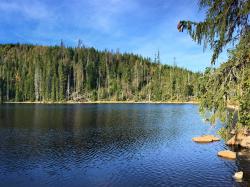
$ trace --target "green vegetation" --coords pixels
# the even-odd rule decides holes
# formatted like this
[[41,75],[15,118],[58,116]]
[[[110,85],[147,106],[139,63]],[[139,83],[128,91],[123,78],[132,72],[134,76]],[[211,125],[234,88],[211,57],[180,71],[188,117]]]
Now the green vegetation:
[[[180,21],[178,25],[179,31],[187,30],[191,37],[197,42],[204,45],[205,49],[208,45],[213,51],[213,55],[211,61],[213,65],[221,52],[222,52],[223,48],[229,44],[235,46],[229,53],[229,60],[216,69],[208,68],[201,79],[200,100],[201,101],[200,108],[203,115],[209,114],[209,120],[213,123],[218,119],[229,122],[225,128],[227,131],[234,126],[250,127],[250,31],[249,19],[250,7],[250,2],[245,0],[200,0],[200,6],[206,10],[206,17],[204,21],[200,22],[184,21]],[[230,113],[226,108],[228,104],[233,104],[239,106],[239,110]],[[236,125],[232,120],[235,112],[238,112],[238,122]]]
[[[178,25],[178,31],[187,30],[188,34],[198,43],[213,50],[211,62],[213,65],[225,46],[232,45],[233,49],[229,51],[229,60],[216,68],[207,68],[203,75],[173,66],[161,65],[159,53],[154,60],[132,54],[107,51],[99,51],[93,48],[87,48],[79,41],[78,47],[65,47],[62,42],[60,46],[53,47],[13,44],[0,45],[0,101],[50,101],[54,102],[69,101],[186,101],[200,98],[200,112],[213,123],[218,119],[228,122],[227,130],[234,126],[250,126],[250,27],[249,22],[250,2],[245,0],[200,0],[200,6],[206,10],[205,20],[201,22],[185,21],[180,21]],[[228,104],[238,105],[239,110],[231,112],[227,110]],[[238,112],[238,124],[233,123],[233,115]]]
[[61,42],[61,46],[55,46],[51,47],[14,44],[0,45],[0,97],[2,101],[37,101],[52,102],[75,101],[186,101],[196,99],[199,87],[197,80],[201,75],[175,66],[161,65],[159,53],[154,61],[137,55],[124,53],[105,51],[99,51],[93,48],[85,48],[80,41],[76,48],[66,47]]

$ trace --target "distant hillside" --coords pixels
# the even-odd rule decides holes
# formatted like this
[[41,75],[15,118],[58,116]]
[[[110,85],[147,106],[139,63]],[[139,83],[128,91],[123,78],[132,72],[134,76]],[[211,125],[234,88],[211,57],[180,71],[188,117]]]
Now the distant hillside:
[[105,51],[99,51],[93,48],[87,48],[82,45],[74,48],[70,47],[64,47],[64,45],[51,47],[43,46],[12,44],[0,45],[0,97],[2,101],[66,101],[70,100],[77,101],[100,101],[102,100],[109,101],[169,101],[173,100],[180,101],[186,101],[197,97],[198,89],[198,80],[200,75],[184,69],[161,64],[158,56],[152,63],[150,59],[137,55],[133,54]]

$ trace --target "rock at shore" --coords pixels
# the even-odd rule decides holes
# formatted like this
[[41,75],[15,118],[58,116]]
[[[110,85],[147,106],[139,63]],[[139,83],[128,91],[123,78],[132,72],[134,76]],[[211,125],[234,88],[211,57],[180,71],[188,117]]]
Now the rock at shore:
[[203,136],[192,138],[193,141],[199,143],[209,143],[215,141],[219,141],[220,139],[219,138],[212,135],[205,135]]
[[230,132],[230,134],[235,135],[236,133],[235,129],[232,129]]
[[233,177],[235,180],[241,180],[243,177],[243,172],[241,170],[240,172],[236,172]]
[[247,136],[242,133],[239,133],[235,135],[230,139],[226,142],[226,145],[240,145],[241,141]]
[[238,145],[238,143],[237,143],[235,135],[225,143],[227,144],[225,145]]
[[234,152],[227,150],[222,151],[218,152],[218,156],[229,159],[236,159],[236,152]]
[[248,137],[243,138],[240,144],[240,146],[246,148],[250,148],[250,136],[246,136]]
[[250,148],[250,135],[248,135],[248,131],[244,129],[245,130],[242,130],[234,135],[233,137],[226,142],[226,145],[240,145],[242,147],[246,148]]
[[220,138],[210,135],[209,135],[212,139],[214,141],[220,141]]
[[212,139],[211,138],[203,137],[196,137],[191,139],[194,140],[192,141],[199,143],[207,143],[212,142]]

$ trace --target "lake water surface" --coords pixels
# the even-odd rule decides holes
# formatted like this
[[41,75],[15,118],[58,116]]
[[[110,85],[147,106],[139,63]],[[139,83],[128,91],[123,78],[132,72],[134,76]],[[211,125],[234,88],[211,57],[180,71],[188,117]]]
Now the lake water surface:
[[[5,104],[0,106],[0,186],[68,186],[72,187],[77,186],[245,186],[250,185],[250,160],[248,154],[243,150],[243,156],[239,156],[236,161],[228,160],[217,157],[217,152],[228,148],[223,141],[207,144],[197,144],[191,141],[192,137],[207,134],[215,134],[217,129],[221,127],[219,123],[213,128],[203,122],[199,115],[197,105],[185,104],[96,104],[53,105],[33,104]],[[241,182],[235,182],[232,178],[233,172],[243,170],[246,178]]]

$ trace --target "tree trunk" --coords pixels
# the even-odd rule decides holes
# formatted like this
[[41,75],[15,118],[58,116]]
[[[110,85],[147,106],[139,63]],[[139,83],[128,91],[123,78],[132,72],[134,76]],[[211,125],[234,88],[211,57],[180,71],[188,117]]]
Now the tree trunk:
[[109,83],[110,85],[109,78],[109,73],[108,60],[108,55],[107,53],[106,60],[106,67],[107,79],[107,83],[106,84],[108,92],[108,97],[110,101],[110,92]]
[[69,100],[70,94],[70,75],[68,74],[67,88],[67,100]]
[[7,72],[6,88],[6,101],[9,101],[9,76]]
[[39,95],[39,90],[40,86],[38,85],[40,84],[39,80],[40,82],[39,78],[40,74],[39,76],[39,70],[37,66],[35,69],[34,83],[35,89],[35,97],[36,101],[39,101],[40,93]]

